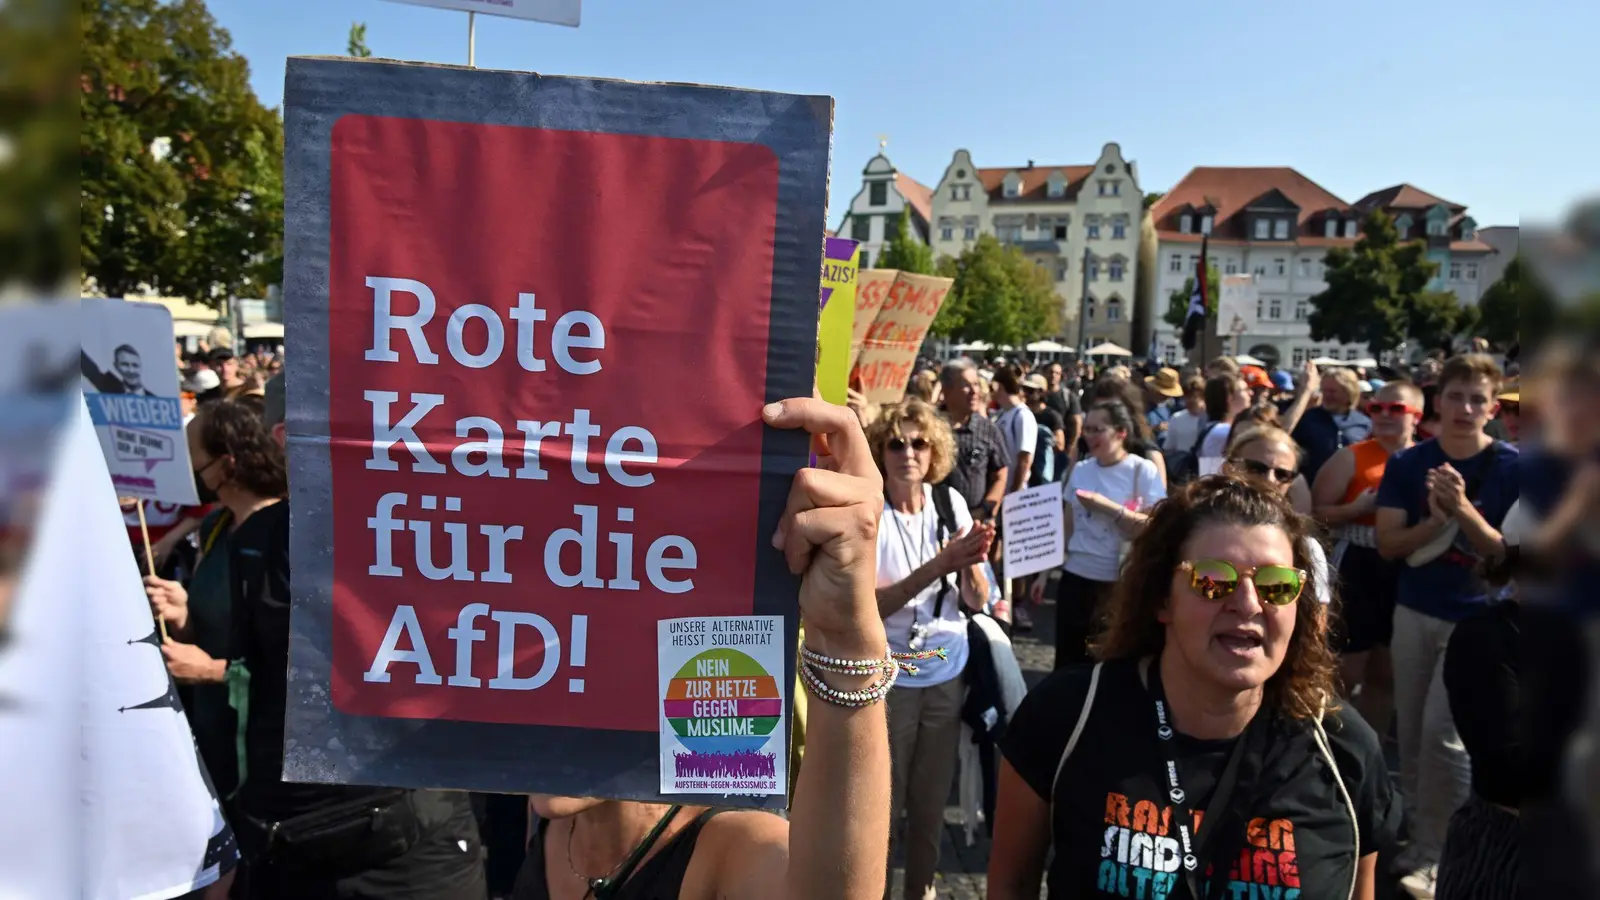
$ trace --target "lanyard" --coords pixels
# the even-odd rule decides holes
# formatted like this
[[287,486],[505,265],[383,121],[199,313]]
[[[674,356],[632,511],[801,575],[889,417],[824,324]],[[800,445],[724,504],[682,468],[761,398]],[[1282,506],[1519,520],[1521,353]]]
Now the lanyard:
[[[886,506],[894,523],[908,566],[908,572],[913,572],[928,561],[928,538],[925,518],[929,501],[925,499],[925,503],[917,516],[916,523],[918,538],[916,544],[917,556],[912,555],[910,538],[900,515],[892,506]],[[927,626],[919,625],[919,604],[913,596],[913,621],[908,642],[908,648],[913,651],[921,651]],[[934,614],[936,620],[942,613],[942,602],[937,605]]]
[[1201,861],[1210,840],[1215,834],[1216,826],[1212,824],[1226,812],[1227,804],[1235,786],[1249,729],[1238,737],[1197,831],[1191,831],[1192,805],[1181,784],[1177,759],[1174,751],[1175,733],[1171,725],[1160,675],[1160,662],[1158,657],[1148,666],[1148,688],[1154,702],[1157,726],[1156,735],[1164,769],[1162,779],[1167,788],[1167,798],[1172,806],[1172,819],[1178,833],[1182,857],[1182,874],[1193,900],[1201,900],[1204,896],[1200,885]]

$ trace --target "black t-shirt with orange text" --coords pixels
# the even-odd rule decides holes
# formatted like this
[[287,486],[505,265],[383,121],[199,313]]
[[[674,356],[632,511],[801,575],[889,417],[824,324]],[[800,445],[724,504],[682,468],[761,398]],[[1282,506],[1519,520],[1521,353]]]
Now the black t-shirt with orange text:
[[[1189,897],[1172,805],[1167,801],[1163,759],[1153,703],[1132,660],[1105,663],[1087,724],[1058,779],[1057,768],[1088,691],[1090,665],[1059,670],[1035,687],[1015,714],[1003,740],[1004,757],[1039,796],[1051,802],[1054,855],[1047,878],[1051,897],[1163,900]],[[1201,885],[1208,898],[1245,900],[1345,900],[1359,857],[1394,845],[1402,808],[1388,773],[1376,734],[1353,710],[1330,711],[1322,723],[1351,803],[1347,805],[1308,724],[1263,712],[1248,734],[1236,784],[1201,863]],[[1200,741],[1178,733],[1171,740],[1195,829],[1199,828],[1235,741]]]

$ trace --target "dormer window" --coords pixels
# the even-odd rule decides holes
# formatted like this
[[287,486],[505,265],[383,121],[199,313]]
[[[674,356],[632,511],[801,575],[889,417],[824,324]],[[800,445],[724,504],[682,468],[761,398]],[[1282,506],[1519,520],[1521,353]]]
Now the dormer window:
[[1328,218],[1325,222],[1325,238],[1338,238],[1339,221],[1334,218]]
[[1287,240],[1289,237],[1289,221],[1286,219],[1276,219],[1274,222],[1274,231],[1273,236],[1275,240]]
[[1410,237],[1410,232],[1412,224],[1412,218],[1408,215],[1401,215],[1395,223],[1398,239],[1407,241]]
[[1179,226],[1180,233],[1188,234],[1192,232],[1192,216],[1187,213],[1180,215]]
[[1435,218],[1430,218],[1426,226],[1427,235],[1436,237],[1445,235],[1447,231],[1447,224],[1444,220]]
[[1202,216],[1200,229],[1202,234],[1208,235],[1212,232],[1213,218],[1210,214]]
[[1266,240],[1269,238],[1271,225],[1270,220],[1263,218],[1257,218],[1254,223],[1254,238],[1257,240]]
[[1475,225],[1472,219],[1467,219],[1462,222],[1460,228],[1460,240],[1467,241],[1475,240]]
[[1003,196],[1010,198],[1017,198],[1020,194],[1021,182],[1021,178],[1014,173],[1007,176],[1004,182],[1003,189]]
[[1344,237],[1348,239],[1355,239],[1358,235],[1358,229],[1359,225],[1357,221],[1352,219],[1345,222]]
[[1051,198],[1060,198],[1064,197],[1066,184],[1065,178],[1058,172],[1053,174],[1049,180],[1047,188],[1047,195]]

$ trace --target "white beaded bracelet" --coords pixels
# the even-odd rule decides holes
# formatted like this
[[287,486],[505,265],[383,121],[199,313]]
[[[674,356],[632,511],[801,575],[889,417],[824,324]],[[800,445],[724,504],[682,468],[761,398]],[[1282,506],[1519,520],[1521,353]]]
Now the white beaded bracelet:
[[900,666],[892,656],[885,661],[875,664],[883,671],[883,677],[876,683],[865,689],[853,691],[841,691],[826,684],[817,673],[819,668],[807,660],[801,660],[799,671],[803,685],[817,698],[833,705],[849,708],[861,708],[883,701],[896,680]]

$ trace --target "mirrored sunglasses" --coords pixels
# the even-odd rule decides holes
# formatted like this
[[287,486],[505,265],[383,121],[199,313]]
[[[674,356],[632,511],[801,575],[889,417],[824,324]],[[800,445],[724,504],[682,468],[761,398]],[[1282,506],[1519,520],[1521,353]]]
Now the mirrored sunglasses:
[[1189,574],[1191,588],[1206,600],[1219,601],[1235,593],[1243,579],[1248,578],[1254,584],[1256,593],[1262,602],[1274,606],[1284,606],[1296,601],[1302,592],[1308,574],[1304,570],[1282,565],[1270,565],[1241,570],[1228,561],[1215,559],[1201,559],[1181,563],[1179,569]]

